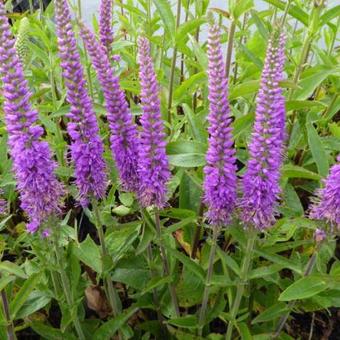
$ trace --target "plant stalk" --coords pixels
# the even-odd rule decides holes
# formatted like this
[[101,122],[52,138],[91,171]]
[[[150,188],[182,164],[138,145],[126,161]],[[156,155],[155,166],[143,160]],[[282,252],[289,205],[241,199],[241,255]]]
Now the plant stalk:
[[233,47],[234,37],[236,26],[236,24],[234,18],[231,22],[229,30],[228,39],[227,52],[226,56],[225,69],[225,75],[228,80],[229,77],[231,64],[232,54]]
[[6,292],[5,293],[5,289],[2,289],[1,292],[2,303],[6,321],[7,325],[6,330],[7,328],[7,332],[8,340],[15,340],[16,338],[13,324],[11,319],[9,305]]
[[[177,45],[175,41],[174,44],[172,59],[170,73],[169,91],[168,98],[168,122],[171,126],[172,119],[171,114],[173,95],[174,79],[175,73],[177,54]],[[176,31],[178,30],[177,29],[180,24],[181,4],[181,0],[177,0],[177,8],[176,27]]]
[[197,248],[198,250],[198,244],[199,242],[202,229],[202,217],[204,208],[204,204],[202,198],[201,200],[198,213],[198,221],[197,226],[195,232],[192,248],[191,254],[191,258],[196,258]]
[[213,272],[214,260],[216,252],[217,244],[217,239],[221,228],[216,226],[213,226],[213,232],[212,243],[209,256],[208,269],[206,279],[205,286],[202,303],[199,315],[199,319],[198,323],[199,329],[199,336],[202,336],[202,332],[205,321],[210,290],[211,280]]
[[248,239],[243,260],[241,269],[240,274],[240,282],[237,288],[236,295],[230,314],[230,323],[229,321],[225,340],[232,340],[232,333],[234,324],[238,313],[242,298],[248,279],[248,275],[251,268],[252,257],[256,238],[257,234],[253,227],[249,232]]
[[[109,255],[106,246],[105,242],[105,238],[102,224],[98,207],[96,200],[92,200],[92,204],[95,220],[96,227],[98,232],[98,235],[100,243],[101,251],[101,255],[103,263],[103,270],[104,268],[104,259]],[[119,313],[118,303],[117,299],[117,295],[111,279],[109,275],[105,274],[104,276],[104,280],[106,288],[107,295],[113,314],[114,317],[118,315]]]
[[[160,219],[158,210],[156,210],[155,215],[155,221],[157,236],[159,244],[160,252],[162,260],[163,266],[163,271],[166,276],[170,275],[170,270],[169,261],[167,256],[165,250],[162,240],[161,229]],[[176,317],[180,317],[180,313],[178,301],[174,284],[171,281],[168,285],[169,290],[173,306],[175,310],[176,316]]]
[[[63,262],[61,256],[61,251],[59,247],[59,239],[58,235],[59,231],[55,230],[54,229],[54,234],[55,252],[57,263],[59,268],[59,272],[61,280],[61,282],[66,301],[70,309],[72,310],[74,306],[74,300],[69,281],[67,275],[63,266]],[[73,323],[77,332],[79,339],[84,340],[85,340],[85,337],[78,317],[77,310],[75,314],[76,315],[72,315],[73,319]],[[56,293],[58,294],[58,290]],[[52,276],[54,275],[53,273]]]
[[[285,324],[286,323],[291,312],[296,303],[296,300],[293,300],[289,302],[287,311],[280,319],[278,325],[272,338],[273,339],[277,338],[280,334]],[[317,257],[317,253],[319,249],[319,247],[318,247],[310,258],[306,266],[306,268],[304,274],[305,277],[310,275],[315,265]]]

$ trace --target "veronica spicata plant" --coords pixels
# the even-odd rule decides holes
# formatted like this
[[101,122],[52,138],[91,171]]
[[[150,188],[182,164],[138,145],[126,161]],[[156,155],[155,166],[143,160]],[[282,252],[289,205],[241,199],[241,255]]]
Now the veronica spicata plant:
[[9,136],[8,144],[13,163],[13,167],[21,202],[21,207],[27,214],[30,219],[26,229],[32,233],[36,232],[41,224],[51,216],[59,214],[63,192],[63,187],[54,174],[57,165],[54,161],[48,144],[40,138],[44,135],[44,130],[38,123],[38,112],[31,107],[30,100],[31,96],[21,63],[14,47],[15,41],[12,36],[3,3],[0,3],[0,72],[3,84],[4,109],[7,129]]

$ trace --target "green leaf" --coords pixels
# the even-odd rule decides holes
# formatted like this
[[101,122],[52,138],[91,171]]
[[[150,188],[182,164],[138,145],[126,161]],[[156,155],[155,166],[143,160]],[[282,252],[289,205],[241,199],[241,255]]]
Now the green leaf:
[[90,267],[98,273],[102,273],[102,264],[100,251],[99,246],[95,244],[95,243],[90,236],[89,234],[86,239],[78,245],[74,245],[73,250],[76,257],[81,261]]
[[242,97],[251,94],[253,94],[258,90],[259,86],[259,81],[257,80],[249,80],[251,81],[246,81],[231,88],[231,90],[229,96],[229,100],[233,100],[239,97]]
[[238,19],[242,14],[246,12],[251,8],[254,6],[253,1],[254,0],[242,0],[236,2],[232,12],[233,13],[233,17],[234,19]]
[[[306,26],[308,25],[308,21],[309,17],[308,14],[298,7],[294,5],[291,5],[288,12],[291,16],[298,20]],[[280,0],[263,0],[266,2],[282,10],[284,10],[286,5],[286,3]]]
[[10,276],[5,276],[0,278],[0,291],[4,289],[9,283],[15,280],[15,276],[9,275]]
[[287,288],[281,293],[279,297],[279,301],[287,301],[305,299],[313,296],[327,289],[328,285],[327,281],[321,276],[315,275],[309,275],[311,276],[304,277],[295,282]]
[[56,328],[49,326],[42,322],[38,321],[33,321],[30,325],[31,328],[44,339],[53,340],[59,340],[63,339],[67,340],[71,340],[77,339],[74,335],[68,334]]
[[169,162],[170,164],[178,167],[182,167],[187,168],[204,166],[206,162],[205,160],[205,156],[206,155],[202,154],[189,153],[189,154],[170,155],[168,156]]
[[285,164],[282,169],[282,173],[283,177],[288,178],[303,178],[315,180],[320,180],[322,177],[320,175],[299,166],[291,164]]
[[283,266],[279,264],[272,264],[274,265],[264,266],[253,269],[249,275],[250,280],[251,279],[262,278],[276,273],[283,269]]
[[196,19],[190,20],[180,25],[177,30],[176,37],[176,43],[183,43],[183,42],[188,40],[188,34],[195,30],[199,27],[204,23],[206,22],[206,19],[202,17]]
[[46,294],[45,292],[39,291],[33,291],[29,296],[22,306],[18,312],[16,316],[17,319],[22,319],[45,307],[50,301],[51,297]]
[[106,322],[96,330],[96,331],[93,335],[93,339],[108,340],[112,338],[115,334],[127,321],[138,309],[137,307],[133,305],[125,310],[124,313],[120,314],[113,319],[110,320]]
[[178,327],[185,328],[189,328],[194,329],[198,327],[198,321],[196,316],[192,315],[189,315],[181,317],[177,318],[174,318],[167,321],[170,324]]
[[271,306],[263,312],[256,317],[256,318],[252,320],[252,324],[253,324],[270,321],[275,319],[281,316],[287,311],[288,311],[288,308],[286,304],[282,302],[280,302]]
[[208,59],[206,54],[202,48],[193,36],[189,34],[188,36],[192,46],[194,54],[200,66],[202,71],[206,71],[207,69],[208,63]]
[[0,271],[4,271],[17,276],[26,280],[27,276],[24,272],[19,266],[12,262],[8,261],[2,261],[4,262],[0,262]]
[[319,26],[322,26],[328,23],[333,19],[340,16],[340,5],[338,5],[330,9],[323,14],[320,19],[321,25]]
[[313,100],[291,100],[286,102],[286,107],[287,111],[293,110],[306,109],[314,107],[320,108],[321,109],[327,107],[323,102],[321,102]]
[[20,309],[21,309],[28,297],[34,289],[41,277],[41,273],[37,273],[33,274],[25,281],[23,285],[20,289],[15,296],[13,300],[10,304],[11,318],[14,320],[16,317],[16,315]]
[[181,85],[175,89],[174,94],[174,100],[178,105],[188,94],[192,94],[201,83],[205,83],[207,79],[206,73],[204,72],[200,72],[193,75],[188,79],[181,83]]
[[307,122],[306,127],[307,129],[308,141],[311,151],[314,160],[317,166],[318,170],[318,172],[321,176],[326,177],[328,174],[329,168],[328,157],[326,153],[323,145],[319,136],[312,123]]
[[112,276],[112,280],[114,281],[123,283],[135,289],[143,289],[149,281],[150,279],[150,272],[148,269],[132,268],[116,268]]
[[266,42],[268,40],[269,34],[268,30],[265,26],[262,20],[260,19],[255,10],[251,10],[250,12],[252,17],[259,32]]
[[167,247],[167,250],[170,254],[172,256],[179,260],[181,262],[186,266],[188,270],[195,274],[203,281],[205,280],[205,273],[203,269],[198,264],[188,257],[182,253],[176,250],[169,247]]
[[301,79],[298,85],[299,85],[300,89],[295,91],[294,94],[294,99],[297,100],[305,100],[311,96],[315,90],[327,77],[335,72],[335,70],[329,67],[325,66],[317,66],[316,68],[308,70],[308,74],[312,73],[312,74]]
[[154,3],[157,9],[164,24],[166,30],[169,34],[173,43],[174,43],[175,39],[175,33],[176,27],[175,18],[172,10],[169,1],[165,0],[153,0]]
[[151,291],[156,288],[165,284],[172,282],[173,278],[172,276],[167,276],[163,277],[153,277],[148,283],[142,291],[141,294],[144,294]]
[[207,132],[204,126],[204,123],[200,117],[194,113],[190,107],[185,103],[183,103],[182,107],[185,115],[189,124],[189,125],[193,139],[198,141],[201,142],[206,143],[207,137]]

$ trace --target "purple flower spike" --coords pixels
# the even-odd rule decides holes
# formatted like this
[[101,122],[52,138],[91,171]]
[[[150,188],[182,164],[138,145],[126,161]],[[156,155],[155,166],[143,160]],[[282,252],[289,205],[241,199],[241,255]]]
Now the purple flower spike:
[[324,188],[319,190],[317,193],[317,202],[312,206],[310,214],[311,218],[320,220],[324,219],[329,222],[332,226],[336,226],[340,230],[340,154],[337,158],[337,163],[331,167],[330,172],[328,176],[324,182],[325,184]]
[[150,46],[148,40],[141,36],[138,40],[138,55],[140,68],[139,75],[141,86],[141,98],[143,113],[141,118],[142,130],[140,135],[139,154],[139,174],[140,180],[139,195],[139,199],[143,207],[154,205],[160,208],[164,207],[166,203],[166,185],[170,177],[170,171],[165,149],[166,144],[163,124],[160,110],[159,89],[150,53]]
[[100,12],[99,27],[100,40],[106,51],[110,55],[111,47],[113,40],[112,20],[113,0],[101,0],[100,8]]
[[119,82],[119,78],[115,76],[113,70],[110,65],[109,59],[102,45],[96,39],[94,35],[84,24],[80,24],[81,28],[81,34],[86,46],[88,52],[92,60],[93,65],[97,73],[99,81],[101,85],[106,103],[107,115],[111,131],[111,135],[110,139],[112,152],[118,169],[122,184],[125,190],[130,191],[137,191],[138,187],[138,174],[137,170],[138,156],[138,140],[137,129],[125,98],[125,94],[120,87]]
[[268,41],[267,52],[259,90],[257,98],[257,106],[255,116],[255,124],[253,130],[249,147],[250,158],[248,164],[246,172],[243,178],[243,198],[241,201],[241,218],[247,224],[253,225],[260,230],[271,226],[275,221],[276,208],[280,192],[279,182],[285,136],[285,100],[278,82],[282,79],[285,56],[284,57],[285,37],[283,33],[277,34]]
[[63,192],[63,187],[57,179],[54,173],[57,164],[53,161],[49,145],[40,139],[44,132],[42,127],[37,125],[38,115],[37,111],[31,108],[30,101],[31,94],[29,91],[27,82],[24,77],[23,69],[16,52],[14,45],[15,42],[11,34],[10,28],[4,7],[0,1],[0,73],[3,84],[4,110],[7,129],[9,136],[9,149],[11,157],[13,161],[13,168],[17,183],[17,187],[20,194],[21,207],[27,214],[30,221],[27,226],[28,232],[35,232],[39,227],[48,217],[59,213]]
[[233,143],[230,124],[231,124],[230,111],[228,100],[228,81],[225,77],[225,72],[222,51],[220,43],[220,32],[217,25],[210,26],[208,41],[208,52],[209,64],[208,68],[209,82],[209,94],[208,98],[210,103],[208,120],[209,122],[209,146],[207,154],[207,164],[204,168],[205,177],[204,184],[204,202],[208,205],[208,210],[207,214],[208,218],[213,225],[225,225],[229,222],[231,213],[235,205],[237,194],[237,185],[235,151],[233,147]]
[[95,113],[93,109],[91,101],[86,88],[86,82],[84,78],[84,74],[74,34],[72,30],[70,10],[66,0],[56,0],[55,4],[59,54],[61,59],[61,65],[67,91],[67,99],[71,107],[69,115],[70,121],[67,127],[68,132],[72,140],[71,149],[71,153],[75,166],[75,170],[76,184],[79,190],[79,200],[82,205],[87,205],[89,197],[93,196],[98,199],[104,196],[107,184],[105,163],[103,157],[103,144],[100,138],[98,125]]

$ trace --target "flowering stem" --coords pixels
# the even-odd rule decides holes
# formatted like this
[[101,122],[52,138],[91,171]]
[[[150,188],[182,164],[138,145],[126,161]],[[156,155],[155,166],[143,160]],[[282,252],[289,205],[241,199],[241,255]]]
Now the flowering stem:
[[199,336],[202,336],[202,332],[205,320],[209,296],[209,292],[211,283],[211,279],[213,272],[214,261],[217,245],[217,238],[219,234],[221,228],[216,226],[213,226],[213,234],[212,241],[209,258],[207,275],[206,277],[205,286],[202,303],[199,315],[198,328],[199,326]]
[[[297,300],[293,300],[289,302],[287,311],[280,319],[278,325],[272,338],[273,339],[277,338],[280,334],[286,322],[287,321],[291,311],[295,305]],[[310,275],[315,265],[317,257],[317,254],[320,249],[320,244],[315,250],[311,257],[310,258],[306,266],[306,268],[304,274],[305,277]]]
[[[170,125],[172,120],[171,115],[172,102],[173,96],[173,92],[174,78],[176,65],[177,53],[177,48],[176,43],[174,43],[175,45],[173,49],[172,62],[171,61],[170,78],[169,88],[168,101],[168,122]],[[176,31],[180,23],[181,5],[181,0],[177,0],[177,10],[176,27]]]
[[[104,271],[104,261],[109,255],[106,247],[104,234],[103,227],[101,220],[97,203],[96,199],[92,200],[92,205],[95,218],[95,222],[98,233],[99,238],[101,247],[101,256],[103,263],[102,262],[103,269]],[[117,297],[117,295],[113,286],[112,280],[108,274],[104,274],[104,280],[106,288],[106,291],[109,302],[112,309],[113,315],[114,317],[118,315],[119,313]]]
[[1,292],[2,303],[6,321],[7,323],[7,331],[8,339],[11,340],[15,340],[16,338],[14,329],[10,314],[9,305],[6,292],[4,288]]
[[[157,317],[159,321],[162,325],[162,331],[163,329],[163,317],[161,313],[159,302],[159,300],[156,288],[155,287],[152,291],[153,295],[153,301],[155,305],[157,314]],[[147,252],[148,264],[149,265],[151,278],[153,278],[155,277],[153,268],[152,267],[153,258],[152,251],[152,247],[150,242],[147,248]]]
[[[170,275],[170,268],[169,263],[162,240],[161,231],[161,227],[159,213],[158,208],[155,213],[155,220],[157,236],[159,244],[160,252],[162,260],[164,273],[166,276]],[[176,317],[180,317],[180,313],[178,301],[175,289],[175,287],[171,281],[168,285],[171,298],[174,309],[175,309]]]
[[196,258],[197,248],[198,250],[198,244],[199,242],[202,229],[202,218],[204,207],[204,205],[203,200],[201,200],[198,213],[198,221],[194,237],[191,254],[191,258]]
[[[62,286],[66,300],[70,310],[74,311],[73,307],[75,304],[70,285],[69,280],[65,271],[63,264],[63,260],[61,257],[61,253],[62,251],[59,246],[59,231],[54,230],[54,240],[55,252],[57,263],[59,270],[61,281]],[[74,325],[77,333],[80,340],[85,340],[85,337],[79,321],[78,315],[76,310],[72,316]],[[59,296],[58,292],[55,293]]]
[[246,285],[248,280],[248,274],[251,268],[251,264],[254,247],[255,242],[257,233],[255,229],[252,228],[249,232],[247,245],[246,247],[242,265],[240,273],[240,281],[237,288],[236,295],[234,302],[231,309],[230,316],[230,322],[229,322],[225,339],[230,340],[232,339],[232,334],[233,328],[239,309],[244,291]]
[[228,38],[228,42],[226,58],[225,69],[225,75],[227,79],[229,76],[231,63],[232,55],[234,36],[236,25],[234,18],[231,22],[229,30]]

